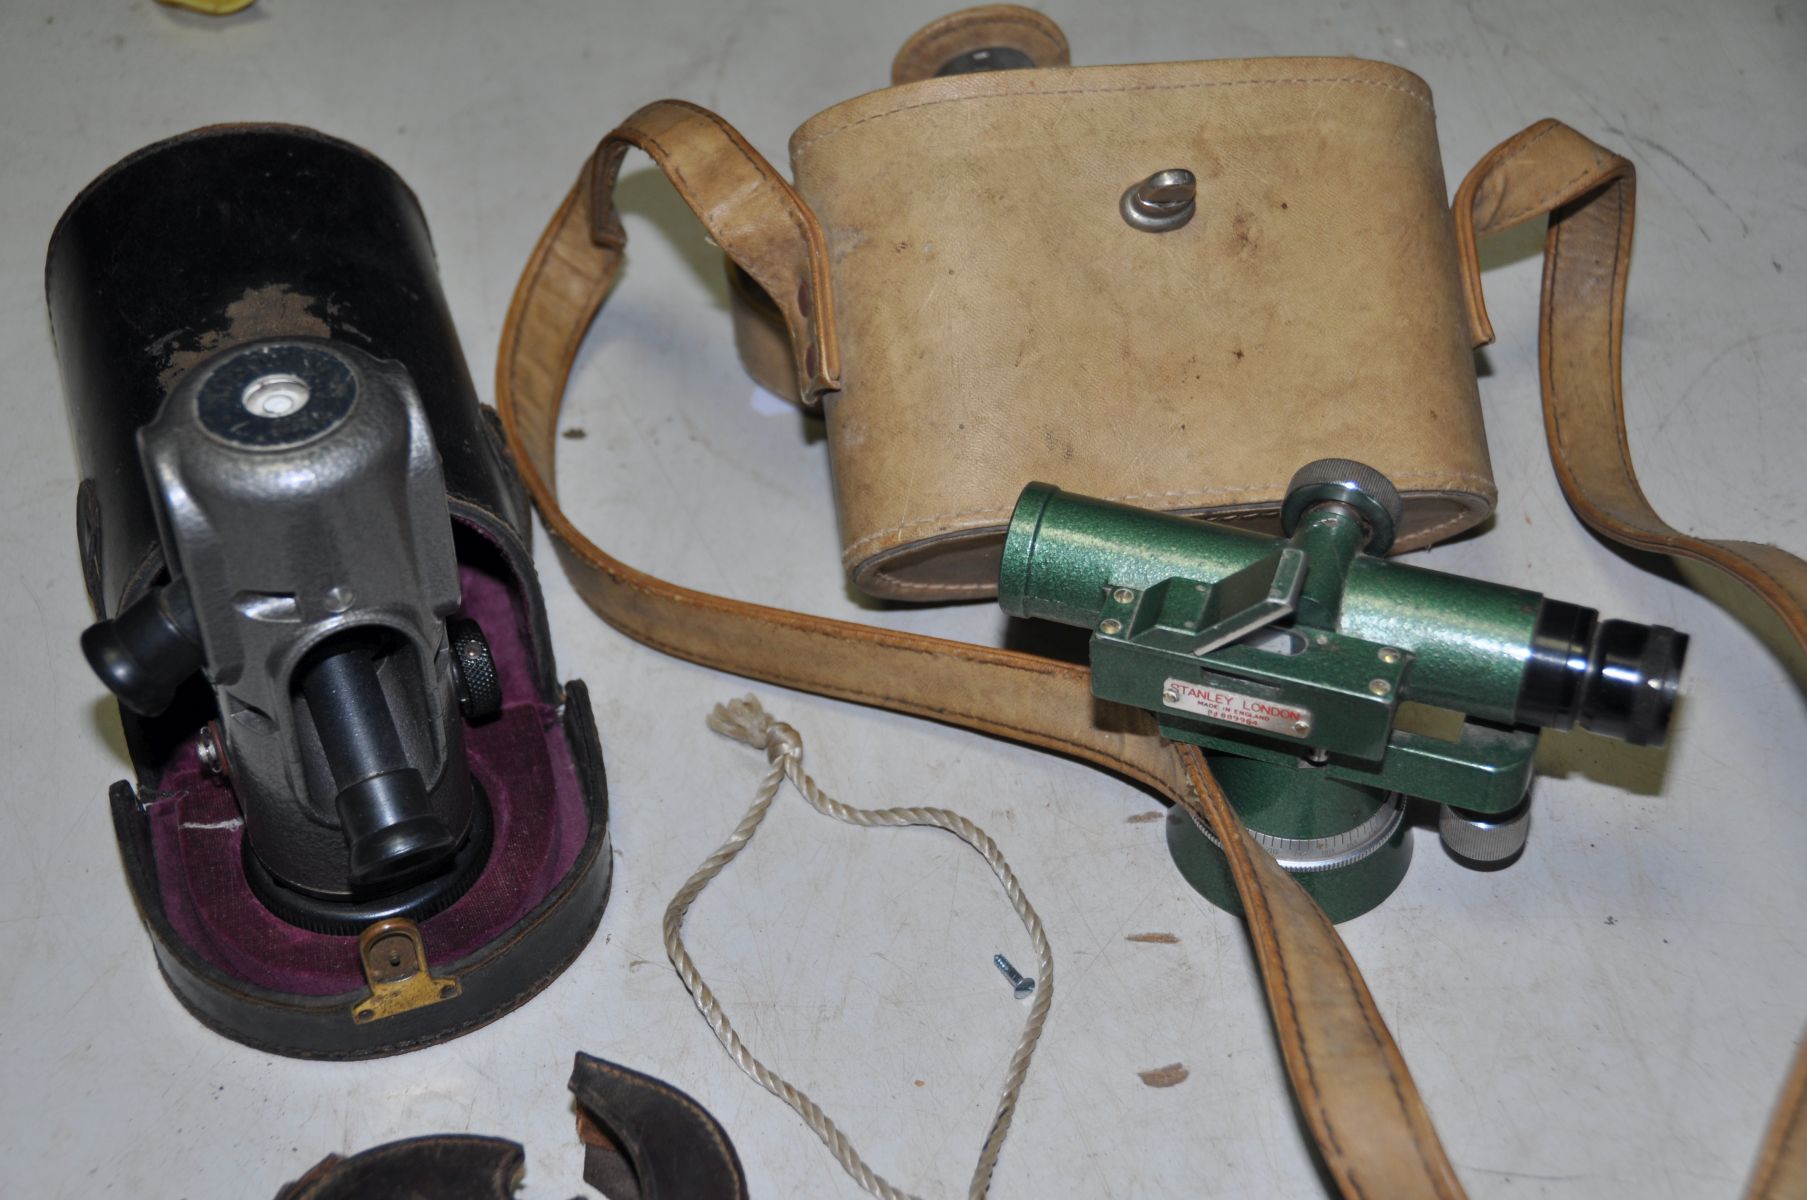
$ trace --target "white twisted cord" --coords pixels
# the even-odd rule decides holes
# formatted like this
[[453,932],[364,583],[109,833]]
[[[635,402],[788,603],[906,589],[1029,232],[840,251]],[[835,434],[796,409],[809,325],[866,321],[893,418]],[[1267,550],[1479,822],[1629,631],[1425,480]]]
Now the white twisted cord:
[[753,695],[716,706],[707,721],[710,729],[765,751],[770,765],[752,803],[728,839],[705,860],[671,900],[662,919],[667,954],[712,1030],[740,1068],[798,1112],[860,1186],[883,1200],[915,1200],[872,1170],[816,1102],[756,1059],[737,1034],[682,943],[681,930],[685,914],[707,885],[751,840],[787,776],[811,807],[844,822],[863,827],[925,825],[946,829],[974,848],[990,865],[1027,930],[1038,959],[1039,975],[1024,1032],[1011,1058],[996,1112],[969,1186],[969,1200],[984,1198],[1035,1048],[1051,1008],[1054,970],[1051,949],[1039,918],[995,842],[975,823],[949,810],[930,807],[904,807],[874,810],[852,807],[827,796],[802,769],[802,740],[795,729],[768,716]]

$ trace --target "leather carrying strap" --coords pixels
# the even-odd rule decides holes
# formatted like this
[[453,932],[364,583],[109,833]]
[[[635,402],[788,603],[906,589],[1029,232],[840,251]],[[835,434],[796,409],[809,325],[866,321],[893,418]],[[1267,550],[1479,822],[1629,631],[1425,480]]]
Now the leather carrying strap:
[[[1454,203],[1463,278],[1476,345],[1493,340],[1480,286],[1476,240],[1548,212],[1540,322],[1540,369],[1546,429],[1551,458],[1565,496],[1584,522],[1609,539],[1639,549],[1701,561],[1719,568],[1747,586],[1776,612],[1797,642],[1807,648],[1807,562],[1773,546],[1745,541],[1700,539],[1684,534],[1662,520],[1644,497],[1632,465],[1623,413],[1621,349],[1635,204],[1635,173],[1632,164],[1556,121],[1544,119],[1487,153],[1461,184]],[[1747,1193],[1751,1200],[1795,1200],[1807,1194],[1807,1047],[1804,1040],[1771,1119]]]
[[1747,541],[1699,539],[1679,532],[1659,517],[1642,493],[1631,460],[1623,413],[1621,345],[1634,216],[1635,180],[1633,165],[1558,122],[1544,119],[1501,145],[1482,159],[1460,186],[1454,205],[1464,284],[1476,346],[1493,341],[1480,284],[1475,240],[1547,213],[1551,216],[1546,242],[1540,333],[1542,392],[1550,454],[1563,492],[1582,520],[1609,539],[1638,549],[1697,560],[1722,569],[1750,588],[1778,614],[1796,641],[1807,647],[1807,562],[1776,547]]
[[[525,478],[576,589],[604,619],[629,636],[677,657],[780,685],[954,724],[1078,757],[1119,773],[1200,814],[1227,848],[1289,1077],[1325,1164],[1346,1197],[1458,1197],[1463,1194],[1400,1054],[1343,942],[1317,906],[1245,831],[1195,748],[1163,742],[1148,713],[1095,703],[1086,668],[1023,653],[903,633],[729,600],[668,583],[621,563],[585,537],[558,506],[555,476],[558,413],[574,358],[619,269],[624,239],[609,194],[627,147],[646,149],[718,244],[778,305],[797,351],[800,396],[809,404],[838,383],[828,267],[817,222],[787,183],[720,118],[692,105],[666,100],[643,108],[605,138],[533,251],[511,304],[498,359],[498,406]],[[1486,330],[1471,242],[1477,225],[1489,231],[1554,208],[1545,294],[1545,389],[1554,453],[1563,453],[1585,424],[1618,423],[1618,344],[1630,223],[1631,167],[1562,127],[1546,122],[1493,152],[1464,185],[1458,221],[1477,337]],[[1799,1168],[1802,1072],[1797,1071],[1788,1112],[1779,1116],[1753,1196],[1778,1196]],[[1598,464],[1585,455],[1559,474],[1580,510],[1594,492],[1574,490],[1577,473],[1591,484]],[[1679,544],[1689,543],[1643,506],[1628,460],[1620,459],[1624,483],[1604,490],[1618,498],[1628,489],[1646,516]],[[1551,329],[1561,329],[1559,372],[1551,371]],[[1749,581],[1736,559],[1699,554]],[[1550,402],[1552,382],[1567,392]]]

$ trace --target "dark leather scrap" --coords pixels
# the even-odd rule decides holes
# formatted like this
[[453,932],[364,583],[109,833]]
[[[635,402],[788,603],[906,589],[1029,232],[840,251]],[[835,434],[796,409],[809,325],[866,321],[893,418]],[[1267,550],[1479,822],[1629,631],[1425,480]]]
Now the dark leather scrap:
[[579,1052],[569,1086],[577,1100],[579,1137],[586,1145],[584,1180],[611,1200],[747,1200],[748,1194],[743,1168],[730,1138],[717,1120],[695,1099],[664,1081]]
[[439,1134],[388,1143],[346,1158],[330,1154],[300,1179],[283,1186],[274,1200],[512,1200],[526,1170],[523,1147],[505,1139],[462,1134]]

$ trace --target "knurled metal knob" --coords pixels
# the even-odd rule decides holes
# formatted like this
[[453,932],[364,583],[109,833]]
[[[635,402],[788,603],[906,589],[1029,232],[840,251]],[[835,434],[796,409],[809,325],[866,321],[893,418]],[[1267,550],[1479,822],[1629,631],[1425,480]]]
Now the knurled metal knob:
[[1378,470],[1354,460],[1328,458],[1314,461],[1300,468],[1289,482],[1281,513],[1282,528],[1289,537],[1307,511],[1322,503],[1342,503],[1355,510],[1369,530],[1369,537],[1364,549],[1371,554],[1384,554],[1394,542],[1403,519],[1403,500],[1394,485]]
[[1510,811],[1503,813],[1479,813],[1443,804],[1440,809],[1438,827],[1443,844],[1457,858],[1475,866],[1496,868],[1512,861],[1522,852],[1528,838],[1531,804],[1528,796]]
[[447,620],[446,626],[460,711],[468,721],[480,721],[500,712],[503,699],[501,682],[486,639],[477,623],[468,619],[453,618]]

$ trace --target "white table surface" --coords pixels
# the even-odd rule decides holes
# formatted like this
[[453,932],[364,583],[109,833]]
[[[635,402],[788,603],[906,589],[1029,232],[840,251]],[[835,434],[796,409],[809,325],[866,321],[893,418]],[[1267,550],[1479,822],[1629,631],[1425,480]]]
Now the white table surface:
[[[617,877],[600,933],[571,969],[520,1012],[450,1045],[349,1066],[289,1061],[239,1047],[191,1020],[162,985],[125,887],[103,796],[127,770],[115,714],[75,648],[87,615],[72,537],[76,478],[41,292],[42,251],[57,214],[83,184],[134,148],[205,122],[264,118],[311,124],[364,145],[396,167],[424,201],[467,358],[485,396],[515,271],[598,136],[640,103],[670,94],[717,108],[778,163],[791,127],[828,104],[883,84],[894,47],[941,6],[902,2],[432,3],[272,0],[220,22],[133,1],[0,5],[0,471],[0,609],[13,662],[0,701],[6,782],[0,793],[0,1193],[11,1196],[267,1197],[322,1156],[435,1130],[493,1132],[527,1145],[529,1200],[584,1192],[565,1079],[580,1048],[665,1076],[707,1103],[735,1137],[756,1197],[860,1194],[792,1113],[731,1066],[664,958],[657,922],[669,894],[738,819],[763,760],[702,728],[707,708],[749,684],[661,656],[606,629],[576,598],[549,553],[541,563],[561,670],[591,683],[610,774]],[[1775,654],[1779,626],[1721,580],[1651,573],[1585,533],[1555,489],[1539,429],[1535,349],[1536,232],[1490,247],[1489,295],[1500,336],[1481,386],[1502,502],[1489,530],[1416,558],[1691,632],[1689,671],[1670,749],[1639,752],[1580,733],[1547,738],[1532,844],[1510,871],[1466,872],[1421,828],[1413,871],[1383,908],[1343,928],[1473,1197],[1726,1197],[1738,1193],[1807,1012],[1806,670]],[[1412,68],[1434,88],[1450,187],[1485,149],[1540,116],[1557,116],[1637,160],[1642,188],[1625,356],[1631,440],[1651,499],[1681,529],[1807,548],[1807,125],[1807,6],[1722,0],[1066,2],[1051,5],[1083,63],[1332,52],[1383,58]],[[1056,1003],[993,1189],[996,1196],[1326,1196],[1290,1103],[1242,927],[1190,892],[1171,868],[1149,796],[1087,767],[951,729],[759,685],[769,709],[798,726],[823,785],[856,804],[949,804],[997,836],[1047,923],[1060,967]],[[785,792],[760,837],[692,913],[691,948],[755,1050],[817,1097],[884,1174],[931,1197],[962,1194],[1023,1012],[988,961],[996,949],[1028,962],[1027,940],[982,863],[947,835],[838,827]],[[902,611],[857,604],[842,582],[820,430],[754,404],[731,348],[715,254],[643,157],[634,157],[622,186],[632,263],[574,382],[562,476],[573,513],[630,563],[733,596],[971,639],[996,640],[1003,620],[991,606]],[[1190,1077],[1156,1090],[1137,1073],[1174,1062]]]

